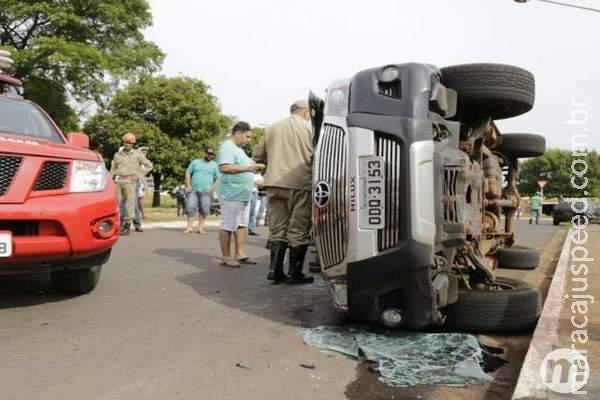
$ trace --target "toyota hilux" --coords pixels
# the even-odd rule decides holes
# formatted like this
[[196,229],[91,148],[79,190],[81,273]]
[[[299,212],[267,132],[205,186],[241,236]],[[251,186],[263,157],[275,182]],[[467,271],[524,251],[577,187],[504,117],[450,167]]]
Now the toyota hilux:
[[309,98],[315,142],[313,186],[313,231],[324,278],[328,281],[335,306],[348,311],[355,320],[406,329],[420,329],[438,326],[474,331],[508,331],[528,329],[535,325],[540,311],[540,296],[537,290],[523,281],[497,276],[497,268],[535,268],[540,259],[537,250],[514,246],[513,218],[520,201],[517,185],[519,158],[539,156],[545,152],[545,139],[541,135],[522,133],[501,133],[495,121],[523,114],[533,108],[535,83],[532,73],[517,67],[500,64],[469,64],[440,68],[428,64],[406,63],[386,65],[358,72],[350,79],[335,81],[329,86],[324,101],[311,93]]

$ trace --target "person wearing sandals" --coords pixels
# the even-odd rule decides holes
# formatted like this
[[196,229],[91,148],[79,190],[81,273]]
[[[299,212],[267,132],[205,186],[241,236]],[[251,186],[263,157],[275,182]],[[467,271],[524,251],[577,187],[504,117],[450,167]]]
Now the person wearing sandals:
[[[313,277],[303,274],[304,262],[310,240],[312,192],[312,179],[313,137],[310,122],[309,104],[302,99],[293,103],[290,108],[290,116],[270,126],[255,148],[253,154],[254,161],[267,164],[264,180],[268,201],[267,217],[268,221],[270,250],[270,266],[267,278],[275,283],[302,284],[313,282]],[[284,272],[284,259],[288,246],[289,252],[288,276]]]
[[[250,141],[252,134],[250,126],[245,122],[238,122],[233,126],[231,136],[219,146],[217,161],[221,175],[218,182],[217,191],[220,205],[222,220],[220,226],[219,240],[222,254],[222,265],[226,267],[240,267],[240,264],[256,264],[256,262],[245,255],[244,245],[249,217],[250,201],[254,183],[254,174],[265,166],[261,164],[255,164],[246,154],[242,148]],[[231,257],[231,239],[233,235],[235,246],[235,255]]]
[[187,226],[183,233],[192,233],[194,215],[197,215],[198,223],[197,233],[205,233],[204,228],[204,223],[206,216],[210,215],[210,210],[213,193],[218,181],[219,173],[217,162],[213,161],[214,155],[214,150],[210,148],[206,148],[202,159],[196,159],[192,160],[185,172],[185,182]]

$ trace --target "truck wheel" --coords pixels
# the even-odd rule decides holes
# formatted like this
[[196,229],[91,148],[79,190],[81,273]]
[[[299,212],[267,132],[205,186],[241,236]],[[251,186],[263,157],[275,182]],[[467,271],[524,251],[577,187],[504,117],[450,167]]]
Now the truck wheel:
[[498,268],[509,269],[532,270],[539,266],[540,258],[539,251],[535,249],[522,247],[512,247],[510,248],[504,248],[497,250],[494,255],[498,263]]
[[532,329],[540,315],[541,303],[541,297],[537,289],[522,281],[508,278],[497,277],[493,287],[482,290],[459,287],[457,302],[446,307],[446,327],[463,331],[476,332],[508,332]]
[[58,271],[51,272],[52,281],[55,288],[59,293],[68,294],[79,295],[88,293],[95,288],[100,278],[102,267],[102,265],[97,265],[91,267],[71,270],[67,269]]
[[456,90],[458,95],[457,113],[454,119],[465,121],[474,121],[487,118],[498,119],[509,118],[524,114],[533,107],[535,96],[535,81],[533,75],[528,71],[511,65],[495,64],[483,64],[466,64],[446,67],[441,69],[442,77],[442,82],[446,87]]
[[560,223],[560,221],[556,219],[553,219],[553,224],[554,226],[558,226]]
[[501,134],[502,143],[497,147],[492,150],[499,152],[509,158],[524,158],[540,156],[544,154],[546,147],[545,138],[542,136],[537,134],[517,133]]

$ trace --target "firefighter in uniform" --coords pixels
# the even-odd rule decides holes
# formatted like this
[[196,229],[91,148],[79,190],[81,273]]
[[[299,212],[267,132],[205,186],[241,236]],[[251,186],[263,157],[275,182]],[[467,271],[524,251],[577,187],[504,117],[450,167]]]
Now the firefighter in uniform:
[[[268,200],[267,217],[271,249],[270,268],[267,278],[276,283],[285,282],[291,284],[309,283],[313,281],[312,277],[304,275],[302,271],[305,257],[310,240],[311,212],[313,137],[310,121],[309,104],[301,99],[292,104],[289,117],[274,124],[268,128],[253,153],[253,158],[256,162],[267,164],[264,180]],[[283,270],[283,264],[286,250],[289,246],[288,277]]]
[[134,134],[130,132],[125,132],[122,137],[122,142],[123,146],[116,152],[111,163],[110,176],[114,179],[118,205],[124,198],[125,204],[125,210],[123,218],[123,224],[121,228],[121,235],[128,235],[130,231],[132,218],[135,212],[135,187],[137,179],[144,179],[144,176],[152,169],[153,165],[145,156],[142,152],[133,148],[136,142],[136,138]]

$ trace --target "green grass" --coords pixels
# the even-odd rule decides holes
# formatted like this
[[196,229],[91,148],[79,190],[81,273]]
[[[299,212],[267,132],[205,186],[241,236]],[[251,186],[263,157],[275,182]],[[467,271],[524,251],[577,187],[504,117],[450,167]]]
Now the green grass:
[[176,200],[167,195],[161,195],[161,207],[152,207],[152,192],[147,192],[144,197],[144,222],[158,222],[171,221],[180,219],[184,220],[184,217],[177,217],[176,206]]
[[[184,216],[177,217],[176,200],[168,195],[161,195],[161,207],[152,207],[152,192],[145,193],[143,204],[144,204],[144,222],[160,222],[182,220],[180,221],[186,220]],[[208,220],[216,220],[219,218],[211,215]]]

